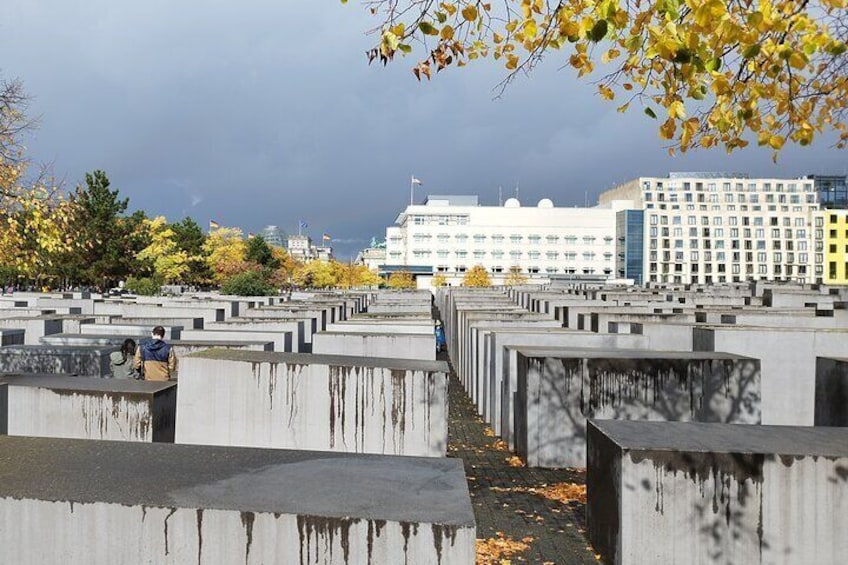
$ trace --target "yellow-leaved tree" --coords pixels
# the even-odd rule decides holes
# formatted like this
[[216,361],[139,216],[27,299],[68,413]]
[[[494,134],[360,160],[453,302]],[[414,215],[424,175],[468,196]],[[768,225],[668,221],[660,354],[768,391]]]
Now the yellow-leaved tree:
[[34,179],[26,179],[29,164],[20,141],[20,135],[33,126],[25,111],[29,99],[19,81],[0,80],[0,271],[5,283],[18,278],[36,282],[39,287],[43,282],[57,277],[57,265],[61,260],[62,254],[75,248],[76,243],[69,235],[69,227],[74,204],[64,197],[48,175],[40,174]]
[[418,287],[412,274],[408,271],[398,271],[393,273],[388,277],[387,286],[394,289],[414,289]]
[[463,286],[468,287],[491,287],[491,279],[486,269],[481,265],[475,265],[466,272],[463,279]]
[[181,282],[183,277],[189,270],[189,261],[197,258],[189,257],[187,252],[179,248],[175,241],[175,232],[170,227],[165,217],[159,216],[153,219],[147,219],[143,221],[149,244],[135,256],[141,261],[150,263],[155,273],[166,283]]
[[444,274],[438,273],[434,275],[431,281],[431,285],[434,287],[443,287],[447,285],[447,280]]
[[549,56],[576,69],[579,78],[595,72],[599,96],[616,103],[622,113],[635,104],[658,123],[659,136],[670,141],[670,150],[722,146],[728,151],[748,145],[750,138],[778,152],[788,140],[806,146],[825,130],[837,131],[839,148],[847,143],[846,107],[848,103],[847,0],[557,0],[505,0],[501,2],[457,0],[376,0],[365,3],[380,22],[378,43],[369,53],[369,59],[386,62],[417,49],[423,54],[412,70],[419,79],[451,66],[460,67],[476,59],[490,57],[501,62],[508,73],[502,87]]
[[[44,282],[55,278],[57,265],[61,255],[74,249],[76,243],[68,235],[73,203],[66,199],[53,188],[38,184],[34,186],[27,187],[16,185],[4,187],[5,196],[0,207],[0,265],[14,272],[18,277],[35,282],[39,286]],[[0,161],[0,170],[4,165]]]
[[312,260],[296,266],[293,276],[293,281],[295,285],[302,288],[325,289],[335,287],[337,283],[335,268],[329,262],[318,260]]
[[516,266],[511,266],[505,278],[504,284],[508,286],[516,286],[526,284],[528,280],[528,277],[522,273],[520,267]]
[[336,274],[336,284],[337,288],[346,289],[377,286],[381,283],[381,279],[377,273],[372,271],[365,265],[358,265],[350,263],[344,263],[331,261]]
[[215,281],[221,284],[234,275],[240,274],[251,270],[252,265],[245,259],[246,245],[240,229],[223,227],[211,231],[203,245],[203,249],[207,256],[207,262],[212,271]]

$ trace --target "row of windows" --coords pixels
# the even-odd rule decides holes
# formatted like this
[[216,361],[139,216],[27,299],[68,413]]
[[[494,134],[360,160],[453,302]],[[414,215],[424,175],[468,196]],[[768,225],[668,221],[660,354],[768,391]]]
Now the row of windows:
[[[726,193],[721,199],[719,194],[701,194],[683,193],[682,199],[678,199],[678,194],[672,192],[666,199],[666,194],[660,192],[655,194],[647,191],[644,195],[645,202],[663,202],[676,203],[680,202],[689,203],[704,203],[717,204],[721,202],[728,204],[740,203],[761,204],[760,194]],[[807,195],[791,194],[788,199],[786,194],[764,194],[762,202],[769,204],[800,204],[804,203],[811,204],[816,204],[816,194],[812,193]]]
[[[562,268],[552,267],[547,267],[543,269],[537,266],[532,266],[522,269],[517,265],[507,269],[502,266],[494,266],[487,270],[494,274],[501,274],[513,271],[523,272],[529,274],[538,274],[542,272],[549,274],[576,274],[580,273],[587,274],[593,274],[602,272],[606,275],[610,275],[613,271],[608,268],[599,271],[593,268],[584,268],[580,269],[573,267],[566,267]],[[451,267],[444,265],[440,265],[436,267],[436,273],[447,273],[451,272]],[[468,267],[464,265],[458,265],[452,271],[458,273],[467,273]]]
[[[413,256],[416,258],[426,258],[434,256],[441,258],[447,258],[452,255],[458,258],[464,258],[472,256],[476,259],[484,259],[487,255],[486,251],[476,250],[470,253],[465,250],[457,250],[452,253],[447,250],[438,250],[434,252],[430,250],[413,250]],[[564,260],[574,260],[580,255],[585,260],[593,260],[601,254],[587,251],[580,254],[573,252],[562,253],[554,252],[546,252],[544,257],[548,260],[556,260],[560,259],[560,254]],[[530,260],[541,259],[541,253],[536,251],[531,251],[526,254],[518,250],[513,250],[506,253],[497,249],[489,254],[493,259],[500,259],[507,255],[512,259],[520,259],[526,255]],[[603,253],[604,260],[611,260],[613,255],[611,252]],[[396,257],[401,255],[401,251],[392,251],[389,256]]]
[[[770,270],[768,264],[763,264],[753,265],[747,264],[744,270],[744,274],[769,274],[769,270],[772,274],[779,275],[791,275],[794,273],[801,275],[807,274],[807,269],[806,265],[774,264]],[[703,273],[722,273],[741,274],[743,271],[742,266],[738,264],[731,264],[729,270],[727,265],[723,263],[715,265],[715,270],[712,264],[706,263],[703,267]],[[649,263],[649,271],[652,275],[657,272],[668,273],[672,272],[679,273],[685,272],[683,265],[663,263],[659,272],[657,263]],[[692,264],[689,270],[690,273],[701,273],[700,264]],[[816,274],[821,274],[823,269],[822,265],[816,265]]]
[[[743,228],[741,232],[745,238],[751,238],[752,232],[756,238],[765,238],[768,232],[772,238],[778,239],[782,237],[785,239],[807,239],[807,229],[797,229],[793,232],[792,228],[786,228],[781,232],[780,228],[771,228],[769,232],[764,228]],[[706,238],[721,238],[725,237],[725,232],[724,228],[713,228],[705,227],[700,229],[691,226],[688,230],[688,237],[698,237],[699,235]],[[659,229],[653,225],[649,230],[649,237],[683,237],[684,231],[682,227],[673,228],[663,227]],[[740,232],[739,228],[730,228],[728,232],[730,237],[738,239]],[[815,232],[819,240],[823,235],[823,230],[817,229]],[[830,237],[837,237],[837,230],[831,230]],[[848,230],[846,230],[846,236],[848,236]]]
[[[719,250],[727,248],[737,250],[741,249],[748,250],[764,250],[768,249],[766,240],[730,240],[729,246],[725,247],[725,240],[707,240],[701,241],[697,239],[691,239],[688,243],[688,249],[715,249]],[[806,251],[808,247],[807,241],[791,241],[771,240],[771,250],[802,251]],[[649,249],[654,250],[661,248],[664,249],[685,249],[685,240],[681,239],[672,240],[664,239],[659,242],[656,240],[649,241]],[[825,245],[820,241],[816,241],[815,246],[815,251],[822,251]]]
[[[544,238],[545,242],[551,245],[559,243],[560,239],[566,244],[576,244],[581,240],[585,244],[590,245],[601,239],[608,244],[612,242],[613,236],[606,236],[602,238],[594,236],[584,236],[580,239],[576,236],[561,236],[551,235]],[[431,241],[434,237],[432,234],[414,234],[412,237],[413,241],[419,243]],[[526,238],[529,244],[538,245],[542,243],[542,236],[536,235],[530,235]],[[518,244],[524,242],[524,236],[517,234],[513,234],[508,237],[510,243]],[[494,244],[502,243],[507,239],[506,236],[496,234],[489,236]],[[459,243],[466,243],[469,239],[468,234],[458,234],[452,237]],[[476,234],[470,238],[476,243],[484,243],[488,236],[481,234]],[[449,241],[451,236],[447,234],[436,234],[435,239],[439,242],[443,243]],[[389,239],[395,242],[399,242],[403,239],[399,236],[394,236]]]
[[[709,206],[705,204],[701,204],[697,206],[699,211],[728,212],[736,212],[737,208],[735,204],[729,204],[724,206],[716,204]],[[671,204],[667,206],[664,202],[656,205],[653,203],[646,203],[645,208],[651,210],[656,208],[660,210],[665,210],[670,208],[673,211],[681,210],[680,204]],[[750,207],[750,211],[755,212],[763,212],[763,206],[756,204]],[[804,206],[797,205],[792,207],[792,212],[798,213],[806,211]],[[750,206],[743,204],[738,207],[738,212],[748,212]],[[780,212],[788,213],[791,208],[787,205],[780,205]],[[684,206],[686,211],[695,211],[695,204],[688,204]],[[766,207],[768,212],[776,212],[778,207],[772,204]],[[809,205],[806,210],[813,211],[818,210],[818,205]]]
[[[739,217],[735,216],[726,217],[728,226],[735,226],[739,225],[746,226],[762,226],[767,225],[773,227],[781,225],[785,227],[789,227],[793,225],[796,227],[804,227],[808,225],[806,219],[802,217],[785,217],[781,218],[777,216],[770,216],[766,225],[766,218],[759,216],[752,217],[746,216]],[[650,225],[668,225],[670,217],[672,225],[683,225],[684,216],[671,216],[652,214],[649,219]],[[721,216],[700,216],[700,225],[705,226],[723,226],[725,218]],[[698,216],[693,215],[685,216],[686,224],[690,226],[698,225],[699,221]],[[815,224],[820,227],[820,223]]]
[[[813,183],[804,183],[799,186],[797,183],[773,183],[769,182],[761,183],[752,182],[746,183],[736,182],[738,183],[722,182],[722,192],[771,192],[773,187],[775,192],[788,192],[793,193],[801,190],[804,192],[814,192],[814,187]],[[712,182],[702,183],[704,182],[685,182],[679,183],[676,181],[657,181],[654,186],[655,191],[662,191],[666,188],[668,192],[673,192],[679,189],[683,191],[690,191],[694,188],[695,192],[716,192],[718,189],[718,183]],[[651,181],[643,181],[643,190],[651,190]]]
[[[721,251],[715,252],[707,251],[702,254],[697,251],[693,251],[688,254],[688,261],[695,263],[699,262],[702,257],[705,262],[710,262],[714,260],[718,262],[726,261],[728,256],[726,252]],[[782,263],[785,256],[786,262],[790,264],[795,263],[796,254],[793,252],[787,252],[784,257],[783,252],[773,252],[771,256],[773,263]],[[767,263],[769,256],[767,252],[756,252],[756,261],[759,263]],[[673,258],[674,262],[682,263],[686,261],[686,254],[683,252],[675,252]],[[809,253],[797,253],[799,263],[808,263],[809,257]],[[664,262],[672,262],[672,252],[663,252],[662,258]],[[734,262],[739,262],[742,256],[740,252],[733,252],[730,256]],[[649,256],[649,261],[658,261],[659,255],[656,251],[652,251]],[[745,256],[746,262],[752,262],[754,257],[753,252],[746,252]],[[821,263],[823,260],[823,254],[815,254],[816,262]]]

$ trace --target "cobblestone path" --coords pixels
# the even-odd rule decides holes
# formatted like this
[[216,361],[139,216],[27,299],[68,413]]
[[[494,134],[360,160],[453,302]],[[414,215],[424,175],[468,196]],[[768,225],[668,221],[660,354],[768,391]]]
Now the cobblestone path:
[[[478,550],[478,565],[509,563],[523,563],[564,565],[598,563],[586,537],[584,504],[577,501],[562,502],[531,492],[560,483],[585,484],[585,474],[583,469],[534,469],[512,466],[508,462],[512,455],[477,415],[475,409],[456,376],[452,374],[449,389],[449,435],[448,456],[460,458],[464,461],[469,490],[477,524]],[[486,551],[480,552],[480,540],[500,537],[516,541],[525,540],[528,549],[510,556],[498,556]]]

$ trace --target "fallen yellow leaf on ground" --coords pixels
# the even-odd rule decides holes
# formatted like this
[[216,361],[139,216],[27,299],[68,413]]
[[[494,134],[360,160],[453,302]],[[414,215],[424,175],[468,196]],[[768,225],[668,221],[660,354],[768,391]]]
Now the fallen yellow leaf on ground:
[[513,540],[501,532],[496,532],[496,537],[485,539],[478,539],[476,543],[476,565],[502,565],[511,563],[510,558],[519,553],[526,551],[534,538],[528,536],[523,538],[519,541]]

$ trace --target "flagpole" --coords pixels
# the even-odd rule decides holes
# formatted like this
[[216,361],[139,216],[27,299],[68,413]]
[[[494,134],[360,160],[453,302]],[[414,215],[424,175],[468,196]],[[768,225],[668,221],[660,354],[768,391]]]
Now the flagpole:
[[414,205],[413,204],[413,200],[414,180],[414,175],[411,175],[410,184],[410,206]]

